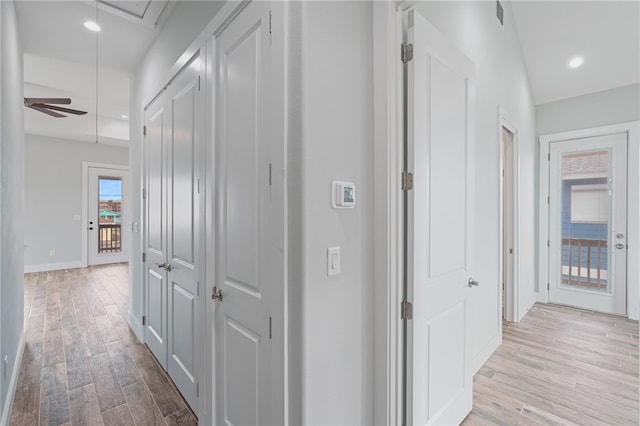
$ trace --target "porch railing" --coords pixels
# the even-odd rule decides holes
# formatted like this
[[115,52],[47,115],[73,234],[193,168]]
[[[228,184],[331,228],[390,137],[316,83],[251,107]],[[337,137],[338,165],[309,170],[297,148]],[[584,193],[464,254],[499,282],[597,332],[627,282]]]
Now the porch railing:
[[98,253],[116,253],[122,251],[121,230],[122,224],[99,224],[99,230]]
[[575,238],[562,238],[562,283],[568,285],[588,288],[593,289],[606,290],[608,283],[608,253],[607,240]]

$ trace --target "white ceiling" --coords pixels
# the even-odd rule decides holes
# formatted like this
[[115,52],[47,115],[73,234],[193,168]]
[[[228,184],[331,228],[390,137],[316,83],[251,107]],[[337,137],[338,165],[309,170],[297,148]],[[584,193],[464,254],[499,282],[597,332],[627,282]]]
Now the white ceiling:
[[[173,7],[165,0],[128,1],[124,0],[102,0],[96,12],[96,2],[79,0],[73,1],[16,1],[16,8],[24,52],[25,97],[70,97],[73,103],[68,107],[88,111],[87,115],[54,118],[27,108],[25,112],[25,131],[29,133],[79,141],[96,142],[96,33],[98,58],[98,138],[100,142],[127,146],[129,138],[129,123],[120,115],[129,115],[129,80],[137,65],[157,36],[161,22]],[[84,28],[83,23],[88,20],[96,21],[96,14],[102,32],[94,33]],[[109,4],[119,7],[114,9]]]
[[[512,6],[536,105],[640,82],[640,1],[513,1]],[[574,56],[582,56],[585,62],[580,68],[570,69],[568,63]]]

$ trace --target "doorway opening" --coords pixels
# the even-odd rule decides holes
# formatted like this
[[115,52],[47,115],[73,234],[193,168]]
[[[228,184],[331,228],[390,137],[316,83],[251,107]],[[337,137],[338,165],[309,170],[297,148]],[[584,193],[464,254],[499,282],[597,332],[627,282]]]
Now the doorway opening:
[[519,184],[518,149],[518,131],[511,120],[507,119],[505,111],[500,108],[499,112],[500,180],[500,269],[499,273],[501,286],[501,318],[508,321],[518,321],[520,317],[518,307],[518,260],[519,256],[518,247],[518,215],[519,195],[518,190]]

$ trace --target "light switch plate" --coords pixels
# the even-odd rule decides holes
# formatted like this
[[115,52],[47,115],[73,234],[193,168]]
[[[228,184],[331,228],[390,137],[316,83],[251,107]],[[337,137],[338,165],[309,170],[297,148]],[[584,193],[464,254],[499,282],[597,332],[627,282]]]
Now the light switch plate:
[[340,246],[336,247],[331,247],[327,249],[327,270],[328,276],[332,276],[340,274],[341,270],[341,261]]

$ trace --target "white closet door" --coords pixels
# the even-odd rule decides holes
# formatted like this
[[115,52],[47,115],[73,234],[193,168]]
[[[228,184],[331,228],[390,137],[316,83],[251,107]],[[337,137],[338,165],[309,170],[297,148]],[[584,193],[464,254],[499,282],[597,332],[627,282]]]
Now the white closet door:
[[146,260],[144,264],[145,276],[145,304],[146,318],[145,331],[146,343],[161,365],[166,369],[167,357],[167,306],[166,273],[164,267],[166,256],[166,163],[167,126],[169,122],[164,102],[164,97],[159,97],[145,112],[145,125],[146,129],[145,150],[146,183],[145,224],[145,245]]
[[194,410],[197,408],[196,342],[198,341],[198,271],[199,211],[198,172],[199,121],[198,116],[201,104],[199,86],[201,61],[199,56],[173,80],[167,91],[171,120],[170,133],[168,139],[167,253],[168,305],[168,372],[185,399]]
[[221,294],[221,299],[215,303],[215,330],[216,364],[215,368],[216,424],[254,425],[272,424],[270,310],[272,287],[269,259],[270,250],[275,250],[269,242],[270,214],[269,151],[272,140],[268,117],[271,97],[269,90],[270,67],[269,12],[270,3],[255,1],[247,5],[214,40],[216,72],[216,201],[216,288]]

